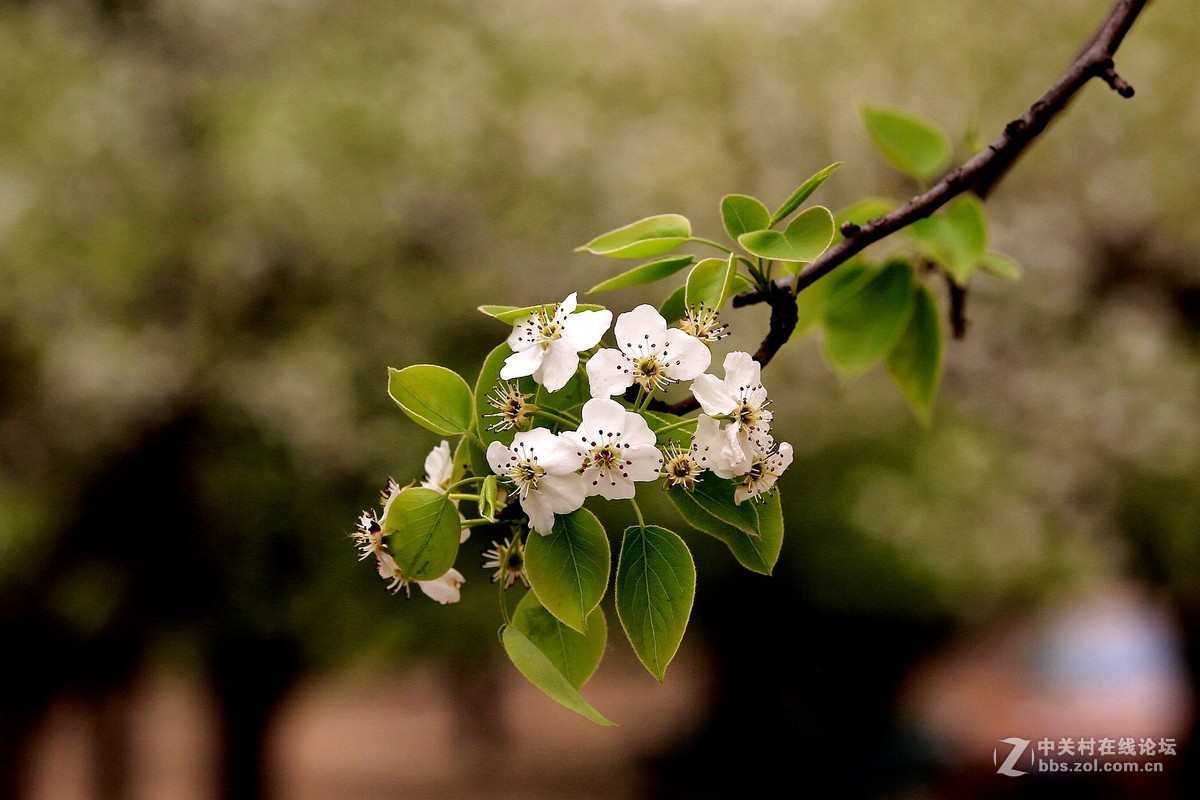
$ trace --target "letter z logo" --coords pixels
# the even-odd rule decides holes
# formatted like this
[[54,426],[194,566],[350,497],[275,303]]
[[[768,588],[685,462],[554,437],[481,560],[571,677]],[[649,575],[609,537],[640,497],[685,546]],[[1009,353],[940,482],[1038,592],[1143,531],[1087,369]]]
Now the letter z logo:
[[[1002,775],[1014,777],[1024,775],[1026,771],[1013,768],[1030,744],[1030,740],[1014,737],[999,740],[1011,746],[1011,750],[1003,763],[998,766],[997,773]],[[996,764],[998,760],[998,749],[993,750],[993,763]],[[1032,752],[1030,756],[1032,763]]]

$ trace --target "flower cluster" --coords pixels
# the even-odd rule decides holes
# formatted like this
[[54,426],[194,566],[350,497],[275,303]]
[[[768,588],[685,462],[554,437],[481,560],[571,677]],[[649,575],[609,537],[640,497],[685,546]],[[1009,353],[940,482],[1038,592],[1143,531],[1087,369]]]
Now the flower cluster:
[[[500,496],[520,508],[500,513],[509,523],[526,518],[528,529],[544,536],[553,533],[557,517],[579,510],[589,497],[617,500],[634,500],[638,484],[662,480],[663,487],[693,492],[706,473],[734,483],[734,502],[764,498],[792,462],[792,447],[772,438],[770,402],[760,379],[760,365],[746,352],[731,352],[723,359],[724,378],[707,373],[713,359],[709,347],[724,338],[728,328],[711,308],[692,306],[675,328],[652,305],[641,305],[615,318],[605,309],[580,310],[575,293],[560,303],[538,309],[516,321],[506,343],[510,351],[484,401],[496,410],[479,419],[477,428],[487,439],[472,438],[491,473],[454,482],[455,458],[445,440],[428,455],[421,487],[446,494],[452,502],[474,497],[483,509],[483,495],[453,494],[456,486],[474,481],[489,483]],[[385,494],[383,514],[363,513],[356,536],[363,558],[374,554],[379,572],[394,592],[410,585],[385,545],[387,506],[399,490],[393,481]],[[485,553],[485,567],[495,570],[492,580],[507,588],[518,581],[529,585],[524,570],[524,524],[514,524],[514,534]],[[671,386],[691,381],[690,391],[703,412],[693,421],[649,411],[655,398]],[[462,575],[452,569],[436,581],[415,581],[424,593],[443,603],[458,601]],[[471,526],[498,521],[494,516],[463,522],[461,540],[466,542]],[[695,425],[690,443],[671,436]],[[600,344],[612,326],[616,347]],[[535,386],[521,386],[529,378]]]

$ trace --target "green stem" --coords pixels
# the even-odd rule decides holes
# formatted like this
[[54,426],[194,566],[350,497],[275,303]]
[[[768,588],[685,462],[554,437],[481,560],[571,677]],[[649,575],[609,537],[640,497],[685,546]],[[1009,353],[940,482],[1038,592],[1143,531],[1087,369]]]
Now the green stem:
[[645,527],[645,523],[643,515],[635,499],[630,498],[630,502],[634,510],[638,520],[639,526],[644,529]]
[[687,241],[707,245],[722,251],[728,254],[732,254],[734,251],[729,248],[714,241],[697,237],[690,237]]
[[504,581],[497,581],[498,591],[498,598],[502,616],[506,627],[512,624],[507,607],[506,600]]
[[567,415],[565,412],[560,413],[539,407],[534,413],[535,416],[539,416],[559,422],[572,428],[577,428],[581,424],[580,420]]
[[455,501],[470,500],[478,502],[481,496],[477,494],[459,493],[455,493],[451,492],[446,495],[450,500]]
[[665,433],[684,427],[687,425],[695,423],[696,419],[682,419],[675,423],[670,424],[655,430],[656,436],[660,436]]
[[471,476],[462,479],[448,487],[447,491],[452,491],[458,487],[472,483],[483,482],[487,476]]
[[473,518],[475,519],[465,520],[460,522],[460,527],[464,529],[476,527],[484,525],[495,524],[496,520],[490,520],[486,518]]

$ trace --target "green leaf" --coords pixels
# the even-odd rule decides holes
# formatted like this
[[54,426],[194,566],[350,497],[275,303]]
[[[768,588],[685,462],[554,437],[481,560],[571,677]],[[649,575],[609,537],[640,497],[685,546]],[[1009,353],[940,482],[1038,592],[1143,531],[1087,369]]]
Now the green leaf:
[[[651,430],[657,434],[663,428],[676,425],[681,421],[680,417],[670,414],[651,411],[640,412]],[[675,438],[685,441],[694,435],[697,420],[694,418],[686,420],[686,424],[679,427],[674,427],[663,435],[668,439]]]
[[948,167],[951,155],[950,141],[944,132],[935,124],[912,113],[898,108],[866,105],[862,110],[862,118],[871,141],[883,156],[897,169],[919,180],[928,181]]
[[593,674],[601,661],[607,641],[607,625],[603,609],[596,608],[588,618],[588,634],[584,635],[564,625],[549,612],[539,601],[535,593],[531,591],[525,594],[512,616],[512,626],[525,635],[576,689],[580,688]]
[[599,725],[610,726],[615,725],[602,715],[579,694],[578,690],[550,659],[523,633],[514,624],[505,628],[502,638],[505,649],[511,661],[526,678],[552,700]]
[[649,262],[600,283],[590,289],[588,293],[593,293],[625,288],[652,283],[667,277],[681,270],[694,262],[694,257],[690,255],[668,257]]
[[[483,305],[476,307],[480,312],[503,323],[511,325],[535,313],[544,309],[548,310],[553,308],[554,304],[537,305],[522,307],[503,305]],[[579,303],[575,311],[602,310],[605,306],[594,304]]]
[[485,454],[470,437],[463,437],[459,441],[454,451],[453,458],[453,468],[451,478],[452,483],[457,482],[469,474],[475,476],[487,476],[491,471],[487,464]]
[[921,286],[917,290],[913,310],[906,329],[888,355],[886,361],[887,369],[914,412],[924,424],[929,422],[933,400],[941,372],[943,345],[943,338],[936,302],[927,287]]
[[1022,269],[1014,260],[996,251],[992,251],[985,254],[979,265],[984,271],[1001,278],[1012,281],[1020,280],[1022,273]]
[[830,297],[846,286],[862,277],[867,269],[859,262],[851,261],[824,276],[798,293],[796,297],[797,309],[797,324],[793,334],[799,336],[824,319]]
[[788,216],[798,208],[843,162],[837,162],[821,170],[812,176],[799,187],[792,194],[775,212],[770,218],[768,225],[772,226]]
[[720,210],[725,229],[731,238],[736,241],[741,234],[768,228],[772,222],[770,215],[766,207],[757,199],[749,196],[737,194],[730,194],[721,199]]
[[827,249],[832,240],[834,231],[832,213],[824,206],[814,206],[804,211],[791,221],[782,233],[770,230],[747,233],[738,237],[738,243],[750,253],[761,258],[790,262],[807,263],[816,259]]
[[914,222],[908,229],[931,259],[947,269],[960,285],[965,283],[971,271],[984,259],[988,240],[986,217],[981,203],[975,196],[965,195],[951,202],[939,214]]
[[824,321],[826,352],[832,364],[844,375],[853,375],[866,370],[886,355],[907,325],[913,306],[913,282],[910,266],[902,261],[893,261],[880,270],[868,273],[842,287],[829,298]]
[[497,477],[493,474],[486,477],[482,483],[480,488],[478,505],[480,516],[494,522],[496,518],[498,489],[497,482]]
[[783,520],[777,493],[772,493],[763,504],[744,502],[739,506],[734,503],[735,482],[709,475],[697,484],[694,492],[690,493],[680,487],[672,487],[667,495],[685,520],[693,527],[725,543],[738,561],[749,570],[763,574],[771,574],[780,554],[783,537]]
[[683,318],[687,310],[686,297],[686,285],[679,287],[666,298],[659,308],[659,312],[669,324]]
[[400,370],[389,368],[389,395],[411,419],[429,430],[442,435],[455,435],[471,432],[474,422],[472,393],[465,381],[456,373],[439,365],[413,365]]
[[836,234],[834,239],[839,241],[845,238],[840,234],[840,229],[843,223],[848,222],[861,226],[877,218],[887,214],[900,205],[895,201],[878,197],[868,197],[838,211],[834,214]]
[[668,665],[676,653],[684,635],[695,595],[696,572],[691,554],[683,540],[675,533],[657,526],[634,527],[625,529],[619,557],[615,585],[616,606],[619,618],[636,654],[649,671],[661,682]]
[[445,494],[431,489],[409,486],[401,491],[389,502],[382,526],[389,539],[389,548],[396,562],[407,577],[416,580],[434,580],[445,574],[453,565],[458,551],[461,528],[457,509]]
[[662,254],[674,249],[691,237],[691,226],[687,218],[677,214],[665,214],[648,217],[601,235],[576,250],[614,258],[644,258]]
[[526,540],[525,567],[530,583],[539,600],[554,616],[573,629],[586,633],[586,619],[605,594],[610,572],[611,555],[608,540],[603,527],[589,510],[580,509],[566,515],[556,515],[551,534],[546,535],[532,534]]
[[[578,417],[580,408],[592,397],[584,375],[577,371],[559,391],[551,392],[542,387],[535,384],[534,402],[540,408],[571,414]],[[565,430],[569,427],[559,422],[540,419],[538,425],[549,425],[557,431]]]
[[735,296],[753,290],[755,287],[753,282],[746,276],[739,272],[734,275],[729,292],[730,297]]
[[726,300],[729,296],[737,266],[736,256],[731,254],[728,259],[704,259],[691,270],[685,286],[685,304],[689,307],[701,304],[718,311],[722,308]]

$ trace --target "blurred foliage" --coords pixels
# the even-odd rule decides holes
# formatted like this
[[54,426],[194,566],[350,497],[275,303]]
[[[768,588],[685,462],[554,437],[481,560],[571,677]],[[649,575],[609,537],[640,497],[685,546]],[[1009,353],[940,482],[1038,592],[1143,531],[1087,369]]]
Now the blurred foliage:
[[[910,191],[872,152],[858,117],[861,102],[911,107],[965,139],[972,126],[988,138],[1048,86],[1108,8],[1108,0],[1041,3],[730,0],[530,0],[521,3],[172,0],[92,5],[66,1],[5,4],[0,14],[0,363],[0,589],[5,619],[19,619],[34,597],[60,626],[87,637],[111,625],[139,571],[156,577],[137,604],[142,645],[203,641],[222,625],[297,640],[311,664],[339,663],[351,654],[449,653],[464,667],[494,648],[494,593],[468,561],[487,544],[478,533],[467,547],[463,608],[392,599],[344,535],[388,474],[411,480],[435,439],[407,421],[386,397],[386,367],[434,361],[467,373],[506,332],[471,309],[482,303],[539,303],[606,279],[608,265],[570,251],[598,231],[669,208],[719,230],[718,197],[740,191],[781,203],[798,179],[833,161],[847,162],[820,190],[822,202],[838,208],[867,194],[906,196]],[[1192,594],[1200,578],[1194,526],[1200,494],[1200,383],[1195,169],[1200,105],[1184,65],[1200,47],[1200,26],[1181,23],[1178,3],[1152,5],[1121,52],[1121,72],[1139,91],[1132,102],[1091,86],[988,203],[996,245],[1028,269],[1016,286],[980,275],[973,282],[969,339],[952,344],[932,429],[919,428],[879,370],[847,384],[832,374],[812,337],[793,344],[766,372],[784,438],[796,444],[798,461],[788,476],[788,537],[777,578],[812,605],[855,612],[982,621],[1002,609],[1157,560],[1161,581]],[[166,438],[173,444],[121,486],[119,508],[103,504],[112,471]],[[730,313],[735,347],[753,346],[766,320],[761,309]],[[165,469],[172,472],[139,499],[137,480]],[[616,310],[644,300],[634,288],[611,296]],[[97,507],[110,527],[87,527]]]

